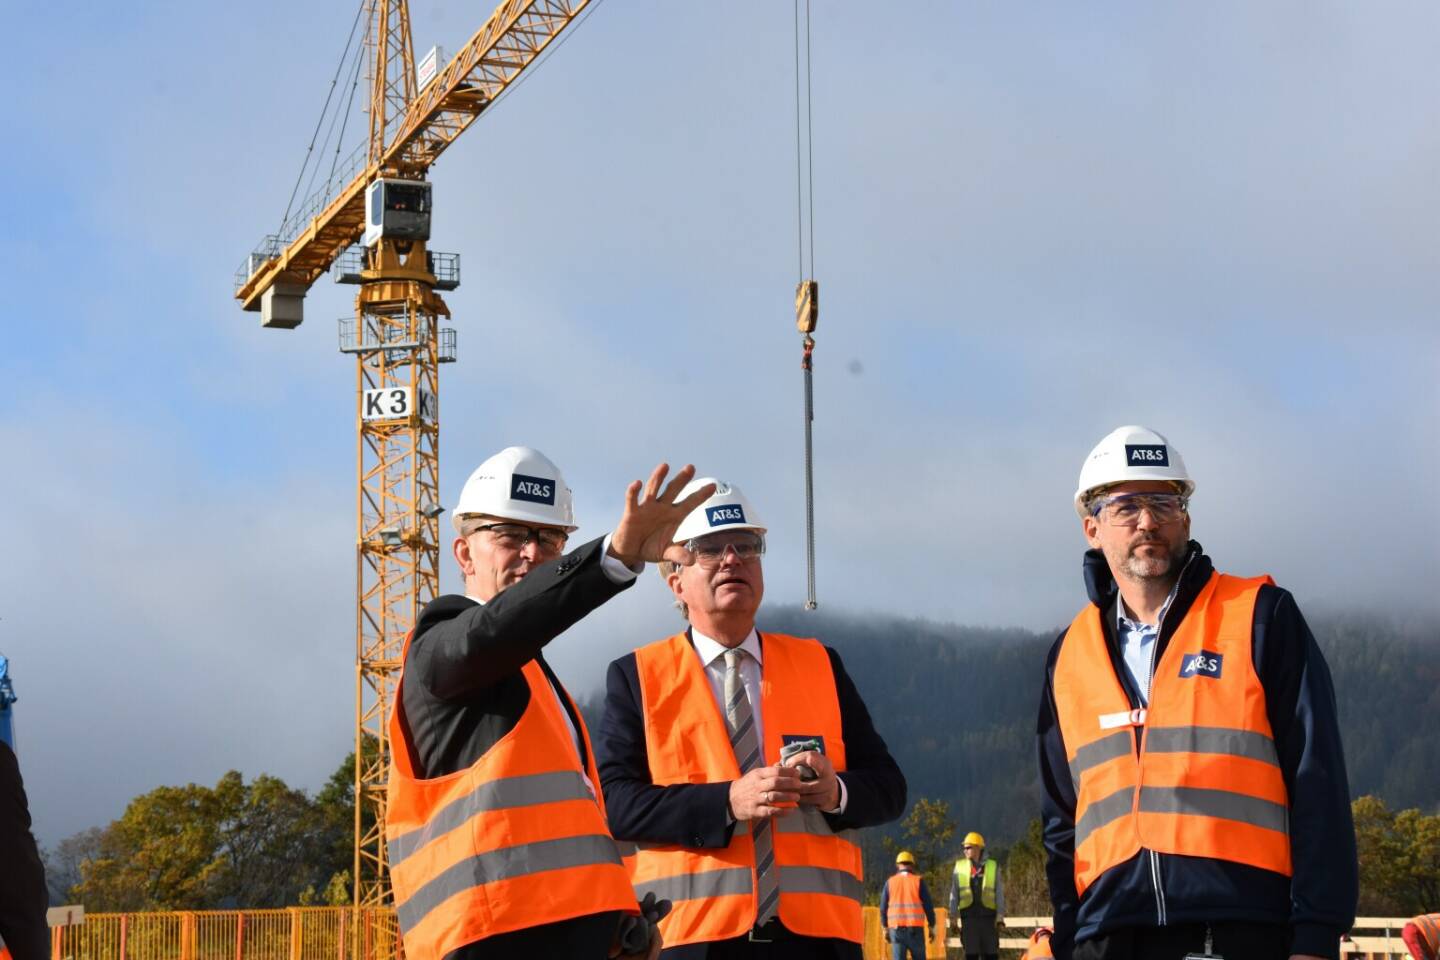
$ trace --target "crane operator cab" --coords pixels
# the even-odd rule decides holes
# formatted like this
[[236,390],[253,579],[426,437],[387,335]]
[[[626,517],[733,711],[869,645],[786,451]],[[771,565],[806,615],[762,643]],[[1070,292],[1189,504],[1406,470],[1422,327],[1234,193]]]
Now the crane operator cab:
[[382,238],[403,242],[429,239],[431,218],[431,186],[430,182],[389,178],[380,178],[370,184],[367,189],[365,230],[363,240],[365,247],[373,246]]

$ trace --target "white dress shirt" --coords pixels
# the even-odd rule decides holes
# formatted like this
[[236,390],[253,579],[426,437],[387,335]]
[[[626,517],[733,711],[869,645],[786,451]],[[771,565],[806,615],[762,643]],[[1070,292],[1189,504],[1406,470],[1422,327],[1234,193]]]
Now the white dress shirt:
[[[635,568],[628,567],[608,553],[611,537],[607,534],[601,547],[601,566],[604,573],[616,584],[626,583],[635,579],[644,569],[643,563],[637,563]],[[584,749],[582,737],[573,722],[560,691],[551,683],[551,691],[575,746],[577,759],[582,762],[581,774],[592,796],[596,794],[595,788],[583,766]],[[471,594],[466,594],[466,597],[483,606],[485,601]]]
[[[763,664],[760,640],[757,631],[753,628],[737,648],[750,656],[742,656],[739,668],[742,682],[751,705],[758,742],[764,747],[763,711],[761,707],[761,673]],[[692,627],[691,635],[695,649],[703,667],[722,719],[726,714],[724,692],[724,684],[726,669],[724,654],[729,648]],[[837,776],[839,799],[837,807],[824,812],[835,814],[844,812],[848,797],[843,779]],[[778,757],[765,756],[766,765],[778,763]]]

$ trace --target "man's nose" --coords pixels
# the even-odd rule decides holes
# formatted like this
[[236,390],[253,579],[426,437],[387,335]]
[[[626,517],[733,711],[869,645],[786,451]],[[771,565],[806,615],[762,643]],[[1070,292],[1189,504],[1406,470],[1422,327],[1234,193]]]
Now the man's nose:
[[541,552],[541,548],[537,538],[531,537],[522,547],[520,551],[521,556],[527,560],[533,565],[539,563]]

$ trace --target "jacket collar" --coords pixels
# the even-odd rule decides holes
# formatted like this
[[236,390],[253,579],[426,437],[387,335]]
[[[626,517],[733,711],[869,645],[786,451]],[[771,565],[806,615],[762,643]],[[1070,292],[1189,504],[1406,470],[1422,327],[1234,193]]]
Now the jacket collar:
[[[1175,599],[1166,617],[1167,622],[1183,615],[1213,573],[1213,565],[1200,544],[1193,539],[1189,541],[1183,571]],[[1103,611],[1111,609],[1118,598],[1118,586],[1102,552],[1096,549],[1085,551],[1083,562],[1083,575],[1089,600]]]
[[[1115,611],[1119,596],[1118,588],[1102,552],[1092,549],[1085,552],[1083,570],[1090,601],[1100,608],[1102,625],[1113,669],[1134,708],[1142,705],[1139,693],[1124,666],[1115,627]],[[1158,664],[1172,636],[1189,611],[1199,593],[1210,580],[1214,567],[1198,542],[1191,540],[1174,598],[1164,617],[1156,643],[1154,660]]]

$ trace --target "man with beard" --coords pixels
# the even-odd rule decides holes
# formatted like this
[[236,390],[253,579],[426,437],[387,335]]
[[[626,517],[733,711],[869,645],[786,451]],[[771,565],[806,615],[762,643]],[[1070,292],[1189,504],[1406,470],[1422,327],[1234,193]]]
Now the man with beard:
[[1196,488],[1178,451],[1160,433],[1127,425],[1101,439],[1082,467],[1074,502],[1089,547],[1083,567],[1090,601],[1052,647],[1037,721],[1048,882],[1054,910],[1054,956],[1082,960],[1212,955],[1230,960],[1337,957],[1340,937],[1353,923],[1358,884],[1354,830],[1329,670],[1291,594],[1265,576],[1249,579],[1220,574],[1190,535],[1189,499]]

